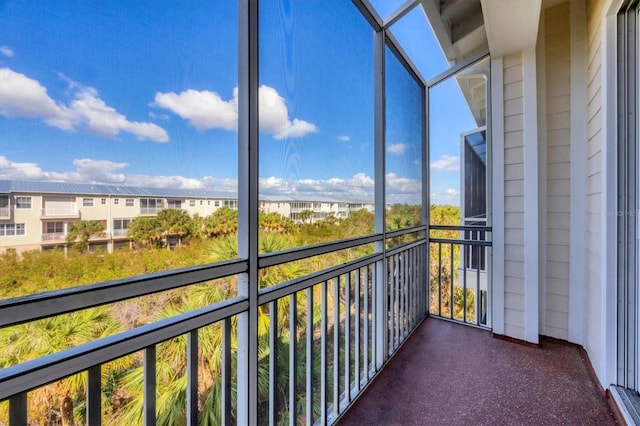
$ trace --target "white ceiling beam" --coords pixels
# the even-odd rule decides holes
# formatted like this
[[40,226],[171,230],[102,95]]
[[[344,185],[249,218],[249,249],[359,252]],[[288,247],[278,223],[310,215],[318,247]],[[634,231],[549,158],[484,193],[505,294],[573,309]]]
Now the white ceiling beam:
[[454,61],[456,56],[453,46],[449,24],[443,20],[440,9],[440,0],[421,0],[424,11],[433,31],[439,45],[442,50],[445,57],[449,62]]
[[541,7],[541,0],[481,0],[481,4],[490,52],[492,57],[497,58],[516,52],[521,51],[536,44]]

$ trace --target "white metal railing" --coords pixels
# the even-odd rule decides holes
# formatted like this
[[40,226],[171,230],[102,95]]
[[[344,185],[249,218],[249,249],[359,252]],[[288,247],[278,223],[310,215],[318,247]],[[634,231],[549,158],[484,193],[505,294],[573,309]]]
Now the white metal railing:
[[74,205],[75,206],[57,207],[46,207],[41,210],[41,217],[79,217],[79,212],[78,208]]
[[42,233],[41,237],[41,241],[45,242],[56,241],[64,241],[66,238],[66,234],[63,232],[56,232],[52,233]]
[[[469,324],[490,328],[491,322],[489,305],[491,298],[491,284],[489,280],[488,268],[491,251],[491,227],[480,225],[458,226],[445,226],[433,225],[429,228],[432,234],[430,241],[431,260],[429,281],[430,291],[430,314]],[[448,232],[459,236],[444,235],[438,233]]]
[[[224,424],[237,420],[236,401],[246,401],[248,396],[238,393],[247,387],[234,386],[239,368],[235,340],[256,339],[258,351],[259,390],[257,411],[265,423],[302,422],[309,424],[331,424],[341,415],[425,315],[427,311],[426,267],[427,263],[427,239],[421,238],[383,253],[375,253],[287,282],[259,290],[257,302],[257,321],[268,324],[267,330],[258,326],[258,336],[250,336],[238,318],[250,311],[250,297],[237,297],[74,347],[0,370],[0,401],[9,400],[9,425],[27,424],[27,392],[79,373],[86,373],[86,424],[101,424],[103,385],[101,375],[109,362],[136,352],[140,353],[138,365],[144,394],[140,412],[145,424],[156,424],[158,384],[155,380],[163,342],[176,338],[185,339],[185,365],[178,370],[184,372],[186,400],[184,415],[188,424],[197,424],[202,387],[198,377],[218,375],[211,387],[216,422]],[[236,260],[217,264],[206,265],[0,301],[0,328],[6,327],[107,304],[249,272],[248,260]],[[261,269],[322,254],[382,241],[382,236],[375,235],[260,256],[258,264]],[[216,360],[216,371],[203,371],[212,361],[198,362],[204,352]],[[220,342],[220,349],[209,355],[212,332]]]
[[114,229],[111,234],[112,234],[112,237],[126,237],[128,234],[128,229]]
[[10,217],[10,211],[11,211],[10,207],[0,207],[0,217]]
[[139,212],[140,215],[155,215],[160,211],[166,208],[162,207],[140,207]]

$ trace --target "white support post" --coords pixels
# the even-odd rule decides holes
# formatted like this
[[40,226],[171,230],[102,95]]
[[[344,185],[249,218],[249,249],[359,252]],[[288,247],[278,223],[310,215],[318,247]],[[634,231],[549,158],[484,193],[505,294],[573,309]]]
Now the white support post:
[[491,132],[492,154],[492,206],[491,210],[492,238],[493,243],[492,252],[492,320],[493,332],[498,335],[504,335],[505,331],[504,299],[505,295],[504,274],[505,256],[504,251],[505,231],[504,194],[504,97],[503,74],[503,58],[491,59]]
[[524,138],[524,147],[525,205],[524,209],[525,220],[525,264],[524,315],[524,340],[533,343],[539,343],[539,238],[538,205],[539,194],[538,189],[538,141],[536,51],[535,46],[523,50]]
[[584,0],[570,1],[570,34],[571,40],[570,53],[570,91],[571,95],[570,102],[570,176],[571,186],[570,209],[570,240],[568,340],[573,343],[583,344],[584,322],[586,252],[585,251],[587,225],[586,220],[587,142],[586,125],[587,110],[586,91],[587,84],[586,67],[586,6]]

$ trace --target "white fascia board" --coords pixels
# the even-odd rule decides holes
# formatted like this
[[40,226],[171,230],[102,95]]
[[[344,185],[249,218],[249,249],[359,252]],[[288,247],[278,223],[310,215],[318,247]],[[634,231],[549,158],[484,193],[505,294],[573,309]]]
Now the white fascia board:
[[536,45],[541,7],[541,0],[481,0],[481,4],[490,52],[492,57],[500,57],[523,50]]

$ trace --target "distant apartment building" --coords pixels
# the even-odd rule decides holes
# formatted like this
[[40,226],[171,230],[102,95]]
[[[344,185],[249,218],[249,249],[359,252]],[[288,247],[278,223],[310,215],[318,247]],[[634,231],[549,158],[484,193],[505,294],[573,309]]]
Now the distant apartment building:
[[[131,240],[128,236],[129,225],[136,217],[156,215],[162,209],[181,209],[192,215],[206,217],[222,207],[237,209],[237,198],[211,190],[165,189],[110,185],[0,180],[0,254],[11,248],[18,253],[29,250],[45,250],[65,246],[69,229],[74,222],[82,220],[100,221],[104,230],[103,236],[92,238],[90,243],[93,250],[109,251],[130,246]],[[312,221],[324,219],[331,215],[337,218],[346,218],[353,211],[365,209],[373,213],[373,203],[353,202],[291,201],[260,200],[260,207],[263,212],[274,212],[299,222],[299,213],[307,209],[313,212]]]

